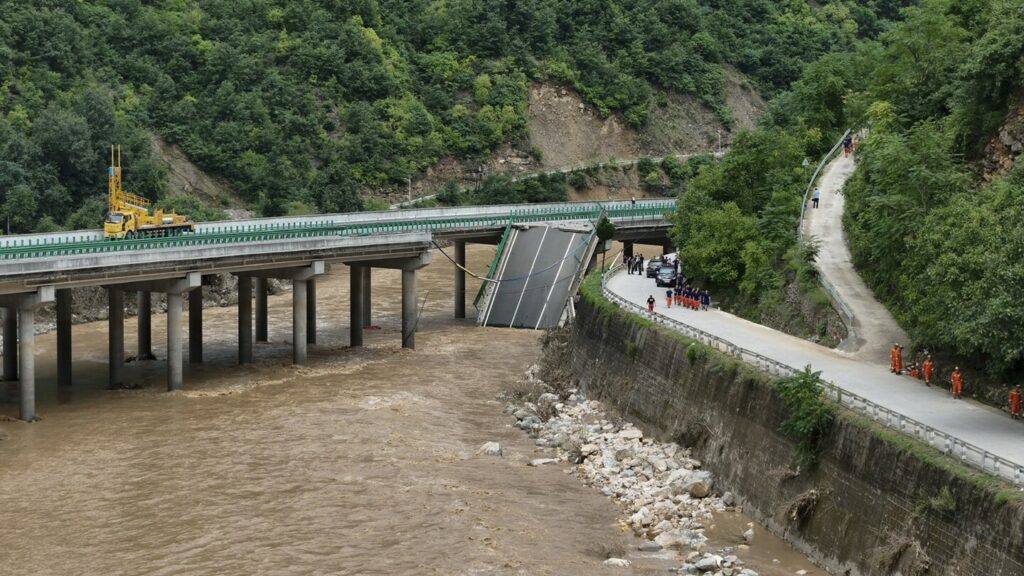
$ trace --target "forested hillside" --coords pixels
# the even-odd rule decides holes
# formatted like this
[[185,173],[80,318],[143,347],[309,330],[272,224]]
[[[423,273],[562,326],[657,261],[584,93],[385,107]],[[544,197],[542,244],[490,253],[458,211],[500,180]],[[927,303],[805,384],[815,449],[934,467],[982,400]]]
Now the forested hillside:
[[663,91],[696,95],[728,122],[730,114],[723,97],[723,65],[730,64],[750,76],[769,97],[787,89],[809,61],[879,33],[904,2],[896,0],[842,0],[813,4],[799,0],[520,0],[99,0],[90,2],[29,0],[5,3],[0,22],[0,208],[11,232],[97,227],[102,217],[107,145],[115,141],[125,145],[126,179],[132,191],[195,212],[200,208],[188,198],[165,198],[165,170],[150,149],[153,134],[180,146],[197,165],[228,180],[247,203],[265,215],[307,210],[336,211],[359,209],[361,189],[406,181],[444,157],[481,158],[505,141],[525,146],[527,84],[539,80],[575,88],[601,114],[618,114],[631,126],[642,127]]
[[[870,131],[858,154],[857,171],[847,188],[847,228],[854,258],[864,277],[920,346],[955,356],[994,377],[1020,378],[1024,367],[1024,162],[1006,172],[1023,145],[1002,127],[1008,116],[1019,118],[1024,99],[1024,5],[996,0],[926,0],[904,11],[897,22],[874,39],[862,39],[845,51],[827,54],[808,66],[790,90],[774,98],[762,129],[740,138],[722,164],[702,172],[682,196],[679,232],[684,254],[700,277],[722,286],[737,284],[748,306],[776,302],[787,278],[804,277],[810,290],[814,276],[805,264],[815,253],[812,245],[800,252],[794,237],[805,175],[793,170],[802,156],[821,153],[847,128],[866,128]],[[1004,158],[985,158],[986,152],[1002,151]],[[1005,400],[1000,387],[990,399]]]

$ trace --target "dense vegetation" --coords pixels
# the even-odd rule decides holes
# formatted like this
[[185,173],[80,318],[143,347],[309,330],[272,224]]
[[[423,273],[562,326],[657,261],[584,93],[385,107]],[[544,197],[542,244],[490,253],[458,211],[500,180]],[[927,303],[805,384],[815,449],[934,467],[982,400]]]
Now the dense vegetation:
[[112,141],[125,144],[126,178],[132,191],[174,206],[188,202],[186,198],[165,198],[166,173],[151,151],[153,134],[179,145],[201,167],[227,178],[243,198],[268,216],[288,211],[341,211],[361,208],[360,190],[406,182],[443,157],[480,158],[503,142],[525,143],[527,83],[546,80],[573,86],[603,114],[619,113],[632,126],[644,125],[658,89],[695,94],[728,119],[723,92],[724,66],[730,63],[754,79],[768,95],[784,90],[815,57],[875,34],[902,4],[897,0],[834,0],[815,7],[802,0],[519,0],[162,0],[100,0],[89,2],[30,0],[6,5],[0,20],[0,205],[11,232],[97,226],[102,214],[106,148]]
[[[847,188],[847,225],[854,259],[868,282],[920,346],[957,355],[996,377],[1022,376],[1024,361],[1024,166],[987,183],[981,176],[983,150],[1020,99],[1024,78],[1024,12],[1018,3],[989,0],[926,0],[901,12],[901,19],[874,39],[860,40],[850,51],[826,54],[807,67],[791,89],[773,100],[762,128],[738,139],[731,154],[720,165],[702,172],[682,195],[678,229],[684,259],[699,278],[724,286],[736,285],[752,301],[775,298],[786,277],[809,272],[805,262],[814,255],[813,244],[799,251],[794,235],[806,173],[798,167],[802,158],[819,155],[847,126],[871,130],[858,155],[858,168]],[[1005,400],[998,390],[991,399]]]

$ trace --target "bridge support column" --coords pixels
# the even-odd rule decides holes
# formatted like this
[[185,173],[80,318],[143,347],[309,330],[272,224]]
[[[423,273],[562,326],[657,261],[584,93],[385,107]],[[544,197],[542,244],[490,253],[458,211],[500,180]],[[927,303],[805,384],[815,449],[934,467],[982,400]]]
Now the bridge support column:
[[293,279],[293,300],[292,304],[293,308],[293,363],[298,365],[305,364],[307,356],[307,311],[308,281],[300,279]]
[[366,267],[355,265],[350,266],[350,347],[359,347],[363,346],[363,328],[365,323],[363,318],[364,306],[364,301],[369,299],[363,292],[364,285],[363,278],[363,271]]
[[252,277],[247,275],[239,275],[238,280],[238,364],[253,363],[253,347],[252,340],[253,336],[252,323]]
[[[5,334],[5,365],[7,356],[15,357],[19,364],[17,371],[19,376],[19,411],[21,420],[30,421],[36,420],[35,394],[35,310],[42,304],[54,301],[55,291],[52,287],[41,287],[34,293],[0,296],[0,306],[5,307],[8,315],[17,318],[12,322],[16,327],[15,334],[11,335]],[[13,349],[18,349],[17,354],[13,353]]]
[[402,273],[402,348],[415,349],[415,335],[417,320],[417,306],[416,269],[407,270],[403,268]]
[[665,239],[662,244],[662,251],[663,255],[672,253],[676,251],[674,244],[670,239]]
[[203,361],[203,301],[202,286],[188,293],[189,309],[189,364],[201,364]]
[[454,318],[463,320],[466,316],[466,305],[465,301],[466,293],[466,274],[463,268],[466,263],[466,242],[457,240],[454,244],[454,258],[456,266],[454,268]]
[[167,298],[167,391],[183,390],[183,354],[182,335],[183,297],[180,292],[168,292]]
[[266,278],[257,277],[254,284],[255,296],[255,338],[256,342],[268,342],[268,282]]
[[5,308],[3,333],[4,341],[4,348],[3,379],[7,381],[13,381],[18,380],[18,309],[14,306]]
[[72,295],[71,289],[61,289],[56,291],[57,370],[59,387],[70,387],[72,383]]
[[314,346],[317,342],[317,329],[316,284],[316,278],[311,278],[305,282],[306,286],[306,343]]
[[634,255],[634,242],[630,241],[624,241],[623,244],[623,254],[624,258],[632,258]]
[[138,291],[138,307],[137,328],[138,333],[137,344],[137,361],[156,359],[152,352],[152,333],[151,329],[152,315],[152,293],[148,291]]
[[19,337],[18,342],[20,362],[20,418],[25,421],[32,421],[36,419],[35,404],[34,354],[35,335],[34,331],[35,313],[34,307],[26,307],[18,310]]
[[108,287],[108,387],[113,388],[120,387],[123,383],[124,351],[124,303],[123,298],[124,292],[119,288]]
[[362,287],[362,326],[367,327],[371,325],[372,301],[371,293],[372,289],[372,267],[368,266],[361,267]]

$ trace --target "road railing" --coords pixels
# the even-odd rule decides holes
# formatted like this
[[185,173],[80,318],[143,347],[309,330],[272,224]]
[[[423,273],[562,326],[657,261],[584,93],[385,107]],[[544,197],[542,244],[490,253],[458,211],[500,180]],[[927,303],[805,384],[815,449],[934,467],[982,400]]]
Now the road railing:
[[78,233],[14,236],[3,238],[0,247],[0,260],[17,260],[27,258],[53,257],[224,244],[234,242],[262,242],[314,237],[382,234],[421,231],[441,232],[452,230],[504,229],[509,222],[515,224],[537,222],[584,220],[593,221],[604,211],[608,212],[613,222],[665,222],[667,214],[675,210],[675,200],[637,202],[611,202],[559,203],[544,205],[485,207],[472,207],[462,210],[435,210],[391,212],[378,219],[364,213],[296,219],[270,219],[265,222],[257,221],[201,224],[196,232],[173,236],[118,240],[114,241]]
[[[821,380],[826,397],[840,406],[867,417],[873,421],[918,440],[930,446],[968,466],[1008,481],[1019,487],[1024,487],[1024,464],[1014,462],[842,388],[831,381]],[[771,375],[782,377],[794,376],[802,370],[737,345],[728,340],[668,317],[656,311],[650,312],[642,306],[626,299],[608,289],[608,280],[621,270],[615,265],[602,276],[602,292],[605,298],[625,310],[641,316],[721,352],[741,360]]]

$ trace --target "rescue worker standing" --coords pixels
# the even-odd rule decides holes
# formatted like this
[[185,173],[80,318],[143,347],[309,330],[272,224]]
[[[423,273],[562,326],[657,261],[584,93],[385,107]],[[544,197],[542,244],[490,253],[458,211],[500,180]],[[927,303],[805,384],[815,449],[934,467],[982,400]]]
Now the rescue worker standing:
[[951,391],[954,399],[959,399],[962,394],[963,388],[963,376],[958,366],[957,365],[951,375]]
[[1012,388],[1009,394],[1009,405],[1011,418],[1016,419],[1020,419],[1022,410],[1022,396],[1021,387],[1019,384]]
[[894,374],[896,373],[896,357],[898,349],[899,344],[894,344],[890,351],[890,372]]
[[647,302],[649,312],[652,318],[653,318],[654,310],[656,301],[653,295],[649,295],[649,297],[646,302]]
[[930,387],[933,375],[934,375],[934,363],[929,355],[923,363],[923,375],[925,384]]

